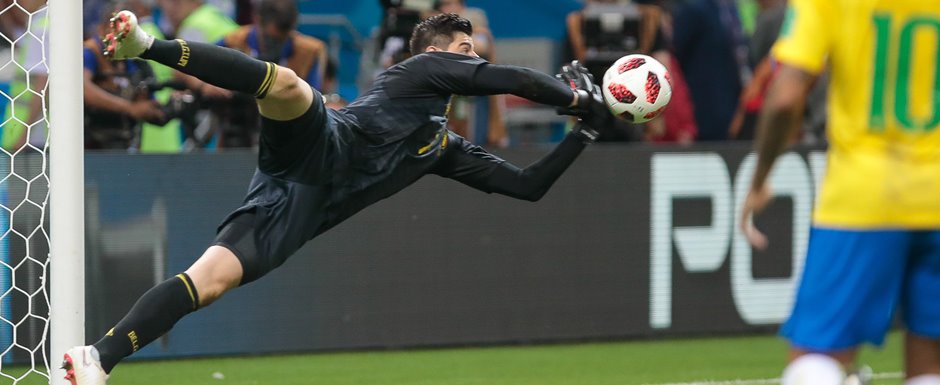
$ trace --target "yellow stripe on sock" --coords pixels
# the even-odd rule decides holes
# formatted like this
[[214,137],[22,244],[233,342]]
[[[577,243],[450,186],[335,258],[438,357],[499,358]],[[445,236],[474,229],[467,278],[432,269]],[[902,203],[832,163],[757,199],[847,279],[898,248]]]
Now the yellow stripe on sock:
[[193,289],[190,285],[188,281],[185,276],[181,273],[176,276],[177,278],[181,279],[185,286],[187,290],[193,304],[193,309],[196,309],[198,306]]
[[277,70],[277,65],[269,62],[265,64],[267,64],[267,70],[265,78],[255,95],[257,98],[261,98],[265,97],[268,92],[273,85],[276,78]]
[[266,88],[265,88],[269,81],[271,74],[272,69],[271,66],[272,63],[266,63],[266,74],[264,78],[255,95],[256,98],[260,98],[266,92]]
[[262,97],[266,96],[268,92],[272,89],[273,89],[273,85],[275,84],[278,71],[278,67],[276,64],[270,63],[272,70],[270,79]]

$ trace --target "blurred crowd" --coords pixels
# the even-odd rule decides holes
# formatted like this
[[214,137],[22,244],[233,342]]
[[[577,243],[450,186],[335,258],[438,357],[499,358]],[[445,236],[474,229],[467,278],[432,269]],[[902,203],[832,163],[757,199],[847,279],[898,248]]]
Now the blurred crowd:
[[[787,0],[647,0],[643,1],[587,0],[584,9],[569,14],[567,19],[568,59],[576,59],[585,63],[598,80],[611,63],[626,53],[638,53],[650,55],[664,64],[670,72],[673,93],[671,102],[660,118],[640,126],[624,124],[616,130],[621,133],[609,140],[684,143],[731,140],[750,140],[754,138],[757,114],[775,68],[769,53],[783,23]],[[809,102],[801,136],[793,140],[816,143],[822,140],[825,121],[825,81],[820,81]]]
[[[338,67],[325,41],[297,32],[299,14],[296,0],[85,0],[84,82],[85,142],[86,149],[164,153],[256,147],[260,119],[252,97],[215,87],[158,64],[140,60],[111,61],[102,55],[101,37],[114,10],[129,9],[137,13],[142,27],[158,38],[176,38],[221,45],[289,67],[322,92],[331,108],[341,108],[346,101],[336,93]],[[764,93],[776,67],[768,54],[784,20],[785,0],[585,0],[582,8],[572,12],[558,24],[567,30],[557,64],[576,59],[584,63],[600,82],[603,73],[618,57],[635,52],[653,56],[668,68],[673,91],[672,100],[662,117],[641,125],[622,123],[601,139],[611,141],[694,143],[704,141],[751,140]],[[14,38],[0,40],[0,53],[16,38],[15,65],[4,67],[12,81],[0,90],[13,100],[5,105],[0,145],[11,151],[30,145],[41,149],[47,136],[41,99],[47,76],[41,39],[45,25],[45,0],[0,0],[0,35]],[[368,77],[407,58],[410,32],[420,20],[436,13],[457,13],[473,22],[476,52],[491,62],[501,62],[496,54],[499,41],[490,27],[485,9],[468,6],[464,0],[378,0],[383,11],[372,38],[372,51],[362,55],[375,69]],[[506,96],[468,97],[454,97],[449,119],[451,129],[477,143],[500,147],[516,144],[506,118],[507,108],[530,108]],[[813,143],[823,140],[825,81],[820,82],[808,106],[802,137],[793,139]]]

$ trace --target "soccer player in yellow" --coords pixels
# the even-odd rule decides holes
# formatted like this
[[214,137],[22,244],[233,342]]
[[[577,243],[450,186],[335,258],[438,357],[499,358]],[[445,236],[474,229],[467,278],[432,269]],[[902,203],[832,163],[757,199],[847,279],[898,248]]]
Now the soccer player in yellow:
[[831,71],[828,134],[830,144],[826,174],[817,200],[804,271],[793,312],[780,331],[791,343],[791,361],[784,372],[782,384],[836,385],[844,381],[846,369],[854,364],[858,347],[864,343],[881,344],[897,308],[905,327],[906,385],[940,385],[940,68],[940,2],[919,0],[791,0],[781,34],[772,52],[781,66],[771,87],[758,123],[758,164],[742,211],[741,226],[750,243],[759,248],[767,247],[767,239],[750,222],[751,215],[762,210],[773,196],[766,182],[775,158],[782,153],[798,126],[806,96],[817,75],[827,66]]

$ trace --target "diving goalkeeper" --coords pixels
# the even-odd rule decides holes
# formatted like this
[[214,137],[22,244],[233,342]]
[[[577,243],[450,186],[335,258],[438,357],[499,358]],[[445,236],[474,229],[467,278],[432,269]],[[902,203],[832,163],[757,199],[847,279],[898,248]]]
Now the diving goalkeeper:
[[[374,87],[340,111],[325,108],[322,96],[288,68],[257,60],[230,49],[180,40],[156,40],[138,28],[135,15],[123,10],[112,19],[111,32],[106,38],[106,54],[117,60],[136,57],[153,60],[220,87],[255,95],[262,120],[258,165],[243,203],[223,220],[213,243],[189,269],[151,288],[113,328],[94,345],[71,348],[65,355],[66,378],[74,385],[101,385],[118,362],[167,332],[182,317],[214,302],[227,291],[260,278],[285,262],[301,245],[366,207],[397,192],[429,173],[452,179],[479,190],[531,201],[539,200],[582,151],[613,120],[589,74],[577,63],[563,68],[557,79],[539,72],[515,66],[490,64],[475,55],[471,22],[454,14],[441,14],[417,25],[410,40],[411,58],[389,69],[375,80]],[[581,117],[578,125],[549,154],[526,168],[518,168],[449,131],[445,119],[451,95],[490,95],[507,93],[557,107],[563,112]]]

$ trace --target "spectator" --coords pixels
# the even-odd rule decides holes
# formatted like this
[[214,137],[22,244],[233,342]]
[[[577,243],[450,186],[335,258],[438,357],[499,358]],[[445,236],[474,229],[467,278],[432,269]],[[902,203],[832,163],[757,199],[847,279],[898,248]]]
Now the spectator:
[[[253,25],[241,27],[223,39],[220,45],[235,49],[261,60],[276,63],[291,69],[301,78],[318,90],[323,91],[324,74],[327,67],[327,52],[325,43],[318,39],[296,32],[298,9],[294,0],[261,0],[258,5]],[[256,144],[260,118],[252,95],[240,94],[234,97],[231,103],[212,109],[219,119],[217,129],[221,132],[219,147],[250,147]]]
[[255,5],[253,0],[235,0],[235,21],[240,25],[245,25],[250,24],[254,21],[255,13],[254,9]]
[[[606,0],[587,0],[584,9],[569,13],[566,21],[570,54],[572,58],[580,61],[587,66],[596,79],[601,79],[607,68],[615,61],[626,54],[637,53],[649,55],[666,49],[666,43],[662,34],[662,11],[657,5],[639,4],[628,1]],[[614,17],[619,17],[620,22],[602,26],[600,20],[605,17],[615,21]]]
[[[569,14],[566,19],[570,58],[579,60],[590,70],[598,84],[602,81],[604,73],[616,60],[625,55],[635,53],[653,56],[669,67],[670,59],[667,42],[663,33],[663,12],[658,6],[627,1],[607,0],[588,0],[583,9]],[[607,141],[665,140],[667,131],[664,120],[656,119],[641,126],[618,121],[618,128],[605,132],[600,139]],[[692,135],[683,135],[684,140],[691,140]],[[616,20],[612,23],[604,22],[600,20]]]
[[[758,18],[759,14],[764,7],[762,3],[766,2],[766,0],[736,0],[741,27],[744,34],[750,38],[760,24]],[[769,0],[773,2],[777,0]]]
[[685,145],[693,143],[697,134],[697,127],[694,115],[694,109],[688,87],[681,69],[674,55],[665,55],[663,64],[667,67],[671,80],[672,94],[670,103],[663,113],[661,118],[648,122],[644,140],[648,142],[663,143],[675,143]]
[[200,0],[158,0],[159,5],[170,26],[171,30],[169,34],[176,38],[201,42],[216,42],[239,27],[236,23],[217,8]]
[[408,41],[415,26],[421,21],[434,13],[433,0],[423,1],[393,0],[378,0],[383,10],[382,20],[380,25],[376,55],[380,66],[379,72],[410,57]]
[[[664,64],[669,72],[672,94],[670,103],[664,111],[660,120],[654,120],[647,124],[644,141],[659,143],[675,143],[686,145],[693,143],[698,131],[695,119],[694,110],[689,90],[683,73],[675,55],[667,51],[658,51],[653,55]],[[671,44],[673,32],[672,21],[672,12],[674,8],[671,1],[660,0],[648,2],[660,6],[662,10],[662,28],[663,38],[671,48]],[[661,119],[662,125],[656,125]]]
[[[179,119],[172,119],[163,125],[159,125],[147,122],[142,122],[139,141],[139,152],[144,153],[173,153],[181,151],[182,145],[182,139],[181,124]],[[126,0],[118,3],[114,9],[127,9],[133,11],[138,17],[138,22],[142,29],[159,39],[165,39],[164,34],[154,22],[152,16],[154,0]],[[153,77],[147,81],[157,87],[171,83],[175,72],[170,68],[156,62],[148,61]],[[188,96],[177,93],[171,88],[165,88],[155,91],[154,98],[161,104],[165,105],[169,104],[176,105],[175,101]]]
[[204,0],[206,4],[210,5],[217,9],[226,17],[233,20],[237,17],[238,5],[236,0]]
[[43,103],[48,75],[48,68],[44,62],[43,52],[46,48],[41,40],[47,23],[45,0],[17,0],[16,3],[27,13],[15,12],[3,12],[10,14],[3,18],[5,33],[10,33],[11,41],[16,41],[12,59],[18,68],[24,68],[26,72],[16,71],[11,83],[8,95],[15,96],[4,110],[0,132],[0,146],[9,151],[14,151],[27,144],[41,149],[45,145],[47,134],[43,111]]
[[[508,146],[508,137],[505,126],[504,117],[504,95],[495,95],[487,97],[455,97],[452,101],[453,108],[449,117],[449,126],[458,134],[469,138],[476,143],[485,143],[500,147]],[[437,0],[435,4],[435,10],[444,13],[454,13],[469,20],[473,26],[473,35],[474,49],[479,56],[491,62],[496,62],[495,55],[495,40],[490,29],[486,13],[481,9],[473,7],[467,7],[465,0]]]
[[[113,61],[103,55],[104,47],[101,39],[93,37],[84,41],[84,74],[83,89],[85,112],[85,128],[84,137],[86,149],[113,149],[130,150],[138,148],[140,139],[137,132],[141,120],[158,121],[163,119],[164,115],[156,102],[146,90],[137,86],[152,75],[147,62],[129,60]],[[113,10],[107,8],[101,17],[97,36],[102,36],[106,31]]]
[[748,56],[749,64],[752,68],[756,68],[762,60],[768,56],[772,47],[776,40],[783,22],[786,6],[786,0],[758,0],[759,12],[757,15],[756,25],[749,43]]
[[328,57],[324,73],[322,92],[326,101],[326,108],[339,109],[345,107],[349,102],[343,98],[337,93],[338,87],[337,77],[338,75],[338,64],[336,60]]
[[[169,25],[168,37],[183,39],[190,41],[205,43],[217,43],[230,33],[234,32],[239,26],[215,6],[205,3],[201,0],[157,0],[159,5]],[[183,149],[201,148],[199,147],[213,148],[217,147],[217,140],[211,119],[204,119],[197,127],[190,124],[183,124],[186,138]],[[228,100],[233,96],[231,92],[202,82],[195,78],[176,72],[175,77],[185,83],[188,88],[192,90],[204,100],[213,101]]]
[[728,138],[728,128],[737,107],[743,81],[747,73],[745,41],[739,22],[735,5],[732,0],[690,0],[679,5],[674,14],[674,24],[673,44],[678,61],[685,76],[691,93],[698,130],[698,139],[703,141],[724,140]]
[[471,7],[467,7],[465,0],[436,0],[435,9],[442,13],[454,13],[469,20],[473,27],[473,37],[474,49],[479,56],[487,60],[491,60],[494,53],[493,38],[485,11],[479,8]]
[[99,19],[103,11],[109,8],[109,0],[82,0],[83,18],[83,39],[87,39],[92,37],[97,36]]
[[[758,18],[757,25],[749,45],[749,61],[754,68],[751,82],[746,86],[742,93],[739,106],[729,130],[730,137],[735,139],[754,140],[757,115],[762,107],[764,96],[777,67],[769,55],[771,49],[777,38],[784,19],[786,8],[786,0],[761,0],[759,4],[761,8]],[[811,144],[824,140],[824,134],[826,118],[826,93],[828,82],[827,71],[823,71],[807,97],[801,133],[803,141]]]
[[748,56],[749,65],[753,68],[753,75],[750,81],[744,88],[740,97],[740,104],[735,114],[729,129],[729,139],[753,140],[755,135],[756,119],[763,102],[763,97],[772,76],[773,67],[768,57],[770,50],[776,39],[783,21],[785,6],[785,0],[762,0],[760,4],[761,8],[753,35],[749,43]]

